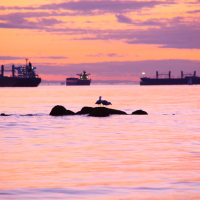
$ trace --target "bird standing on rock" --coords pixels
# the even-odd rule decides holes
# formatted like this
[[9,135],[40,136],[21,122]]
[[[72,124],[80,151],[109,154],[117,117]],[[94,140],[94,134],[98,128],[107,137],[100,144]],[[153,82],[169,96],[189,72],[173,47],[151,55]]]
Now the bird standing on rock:
[[98,104],[98,105],[102,104],[106,106],[111,105],[112,105],[111,102],[109,102],[105,100],[101,100],[101,96],[100,95],[99,100],[94,104]]
[[101,103],[106,106],[111,105],[112,105],[111,102],[105,101],[107,100],[102,100]]
[[101,99],[101,95],[99,98],[99,99],[95,104],[101,105],[100,104],[102,103]]

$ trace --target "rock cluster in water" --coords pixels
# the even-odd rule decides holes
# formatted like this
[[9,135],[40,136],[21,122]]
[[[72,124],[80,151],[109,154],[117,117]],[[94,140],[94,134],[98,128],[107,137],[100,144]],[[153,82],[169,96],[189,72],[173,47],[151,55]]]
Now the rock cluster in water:
[[[99,117],[106,117],[114,114],[121,115],[127,115],[127,113],[123,111],[115,109],[113,109],[105,107],[88,107],[86,106],[81,109],[81,110],[76,113],[70,110],[68,110],[64,107],[60,105],[55,105],[57,106],[53,107],[50,113],[51,116],[56,116],[73,115],[77,115],[88,114],[88,116]],[[134,115],[147,115],[147,112],[146,112],[142,110],[137,110],[132,113]]]
[[10,115],[3,113],[0,114],[2,116],[10,116]]
[[[96,117],[106,117],[112,115],[127,115],[127,113],[123,111],[115,109],[113,109],[105,107],[90,107],[86,106],[81,109],[80,111],[76,112],[76,113],[70,110],[67,110],[64,106],[60,105],[57,105],[53,107],[49,115],[53,116],[57,116],[74,115],[86,115]],[[132,115],[147,115],[149,114],[145,111],[141,110],[137,110],[133,112],[132,111]],[[10,116],[9,114],[1,113],[0,116]],[[32,114],[28,114],[26,115],[20,115],[23,116],[36,116]]]
[[137,110],[133,112],[132,111],[132,115],[147,115],[149,114],[145,111],[141,110]]
[[55,105],[57,106],[53,107],[50,113],[50,115],[55,116],[60,116],[69,115],[73,115],[76,113],[72,112],[74,111],[68,110],[64,107],[60,105]]

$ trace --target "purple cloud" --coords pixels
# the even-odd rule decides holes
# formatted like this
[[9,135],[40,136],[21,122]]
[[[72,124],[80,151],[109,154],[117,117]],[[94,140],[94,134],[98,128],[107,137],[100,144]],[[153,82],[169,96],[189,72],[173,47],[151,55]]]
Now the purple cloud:
[[109,57],[124,57],[129,56],[127,54],[123,55],[125,54],[121,55],[115,53],[111,53],[106,55]]
[[121,14],[117,14],[116,16],[117,20],[119,23],[123,23],[132,24],[133,22],[131,18],[126,17],[126,16]]
[[39,9],[56,10],[62,9],[65,10],[80,11],[85,12],[97,10],[101,10],[105,12],[118,13],[120,13],[132,10],[136,10],[144,8],[151,8],[157,6],[155,5],[168,4],[176,4],[172,1],[123,1],[96,1],[92,0],[94,1],[72,1],[61,3],[55,4],[57,3],[43,5],[39,6],[17,7],[19,6],[9,7],[0,7],[0,9],[4,10],[7,9],[17,9],[22,10],[20,9],[37,10]]
[[44,26],[51,26],[57,24],[63,23],[63,22],[54,18],[49,18],[51,19],[47,18],[42,18],[38,20],[38,23]]
[[138,20],[134,20],[134,21],[130,18],[124,15],[120,14],[117,15],[115,15],[117,19],[118,22],[120,23],[124,23],[131,24],[139,26],[162,26],[166,24],[164,23],[168,20],[164,19],[166,21],[163,21],[163,19],[150,19],[143,22],[143,21]]
[[99,54],[87,55],[87,57],[125,57],[129,55],[125,54],[121,55],[114,53],[107,54],[97,53]]
[[8,56],[0,56],[0,60],[13,60],[26,59],[24,57],[20,57]]
[[[0,60],[24,60],[25,58],[24,57],[20,57],[8,56],[0,56]],[[68,59],[68,57],[56,56],[51,56],[47,57],[29,57],[30,59],[34,58],[47,59]]]
[[[200,72],[199,68],[200,64],[200,61],[194,60],[187,60],[171,59],[169,60],[156,60],[134,61],[125,61],[119,62],[121,61],[109,62],[88,63],[70,64],[65,65],[63,64],[59,65],[57,64],[49,64],[51,63],[43,64],[39,63],[34,65],[37,69],[38,73],[46,74],[65,75],[66,77],[73,74],[75,75],[80,72],[84,69],[85,70],[92,75],[95,75],[103,78],[106,77],[134,77],[141,77],[143,70],[146,74],[146,76],[154,77],[157,70],[161,73],[171,71],[172,73],[172,77],[180,76],[182,71],[189,73],[194,73],[192,72],[197,71],[197,76],[200,76]],[[48,71],[46,70],[48,66]]]
[[192,11],[188,11],[187,13],[193,14],[200,13],[200,10],[196,10]]
[[101,53],[97,53],[99,54],[95,54],[87,55],[87,57],[101,57],[105,56]]
[[[68,59],[68,57],[55,56],[51,56],[49,57],[37,57],[35,58],[46,59]],[[33,56],[33,58],[34,58],[34,57]]]
[[[23,14],[24,13],[15,13],[11,14],[5,15],[0,15],[0,19],[1,21],[5,21],[5,23],[0,23],[0,28],[11,28],[28,29],[46,29],[48,25],[49,26],[53,26],[56,24],[58,24],[63,23],[63,22],[54,18],[41,18],[37,19],[37,22],[30,21],[27,19],[24,18],[28,17],[26,18],[35,16],[34,15],[34,13],[29,13],[28,16]],[[40,15],[44,15],[47,13],[40,13]]]
[[[97,35],[94,37],[89,37],[81,38],[81,40],[125,40],[126,43],[131,44],[152,44],[161,45],[161,48],[175,48],[184,49],[182,48],[189,49],[200,49],[200,42],[199,38],[200,32],[200,28],[199,24],[195,21],[191,22],[184,21],[184,18],[179,17],[171,20],[162,19],[162,21],[153,19],[154,20],[148,20],[144,22],[141,22],[140,26],[144,25],[160,25],[160,28],[150,28],[146,30],[137,29],[119,30],[110,30],[100,31],[97,33],[94,32],[93,35]],[[132,22],[135,23],[137,22]]]
[[[80,28],[68,28],[70,27],[62,28],[55,28],[54,25],[65,23],[52,17],[48,18],[52,15],[59,16],[70,14],[65,12],[66,13],[55,11],[50,13],[44,12],[35,12],[17,13],[13,13],[5,15],[0,15],[0,20],[4,22],[0,22],[0,28],[8,28],[29,29],[44,30],[47,32],[53,32],[59,35],[63,34],[74,35],[81,40],[122,40],[128,44],[153,44],[160,45],[161,48],[177,48],[200,49],[200,42],[199,38],[200,32],[200,27],[198,21],[195,20],[188,22],[182,17],[178,17],[171,19],[151,19],[144,21],[137,20],[133,20],[124,14],[119,14],[115,15],[118,22],[130,24],[129,25],[129,29],[126,30],[122,29],[117,30],[107,29],[100,29],[86,28],[88,29]],[[160,4],[166,2],[154,1],[143,2],[135,1],[91,1],[91,6],[86,11],[90,13],[94,11],[93,9],[98,7],[102,9],[107,5],[109,5],[107,9],[111,9],[111,5],[123,5],[119,9],[126,9],[134,7],[136,9],[140,7],[160,5]],[[76,2],[70,2],[59,4],[47,4],[55,7],[63,5],[75,10],[79,13],[84,13],[84,7],[80,9],[80,5],[88,5],[88,1],[80,1]],[[27,18],[36,18],[37,21],[31,21]],[[142,25],[147,27],[145,29],[141,29]],[[81,35],[86,35],[85,37],[80,38]],[[114,6],[112,11],[115,12],[115,6]],[[133,24],[133,29],[130,28]],[[87,37],[87,35],[92,35],[92,37],[90,36]],[[94,2],[96,3],[94,7]],[[129,5],[130,7],[126,6]]]
[[169,20],[165,20],[165,18],[163,22],[163,19],[158,19],[160,20],[156,19],[151,19],[147,20],[143,22],[139,20],[135,21],[134,21],[131,23],[137,26],[166,26],[168,21]]
[[126,43],[131,44],[154,44],[161,45],[161,48],[167,48],[192,49],[200,49],[200,42],[199,38],[200,32],[200,28],[196,25],[176,25],[178,26],[167,27],[163,27],[159,29],[150,29],[146,31],[137,31],[132,35],[134,39],[127,39]]
[[37,18],[48,17],[65,16],[72,16],[83,15],[83,13],[81,12],[60,12],[54,11],[48,12],[50,11],[42,12],[38,12],[34,11],[36,12],[17,12],[1,15],[0,16],[0,20],[7,21],[9,21],[13,19],[14,18]]

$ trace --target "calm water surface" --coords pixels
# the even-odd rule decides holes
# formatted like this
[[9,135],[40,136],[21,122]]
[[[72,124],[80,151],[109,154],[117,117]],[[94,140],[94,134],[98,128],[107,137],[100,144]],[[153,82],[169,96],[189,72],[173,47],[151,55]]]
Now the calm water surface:
[[[129,85],[109,86],[101,85],[95,86],[78,87],[56,86],[40,86],[36,88],[1,88],[0,103],[0,113],[12,114],[9,116],[0,116],[0,199],[37,199],[41,200],[54,199],[76,199],[101,200],[180,199],[200,199],[200,86],[147,86]],[[48,115],[55,105],[62,105],[71,110],[77,112],[84,106],[94,106],[100,95],[105,99],[112,102],[111,108],[121,109],[129,114],[138,109],[146,110],[150,115],[139,116],[133,115],[121,116],[115,115],[104,118],[97,118],[84,116],[73,116],[53,117]]]

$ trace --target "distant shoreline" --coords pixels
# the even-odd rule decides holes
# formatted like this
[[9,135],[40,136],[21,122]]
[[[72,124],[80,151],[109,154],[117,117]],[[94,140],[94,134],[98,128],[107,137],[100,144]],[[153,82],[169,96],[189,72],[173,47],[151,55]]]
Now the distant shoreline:
[[[110,80],[92,80],[91,85],[139,85],[140,82],[138,81],[126,81]],[[41,85],[65,85],[65,81],[50,81],[42,80]]]

